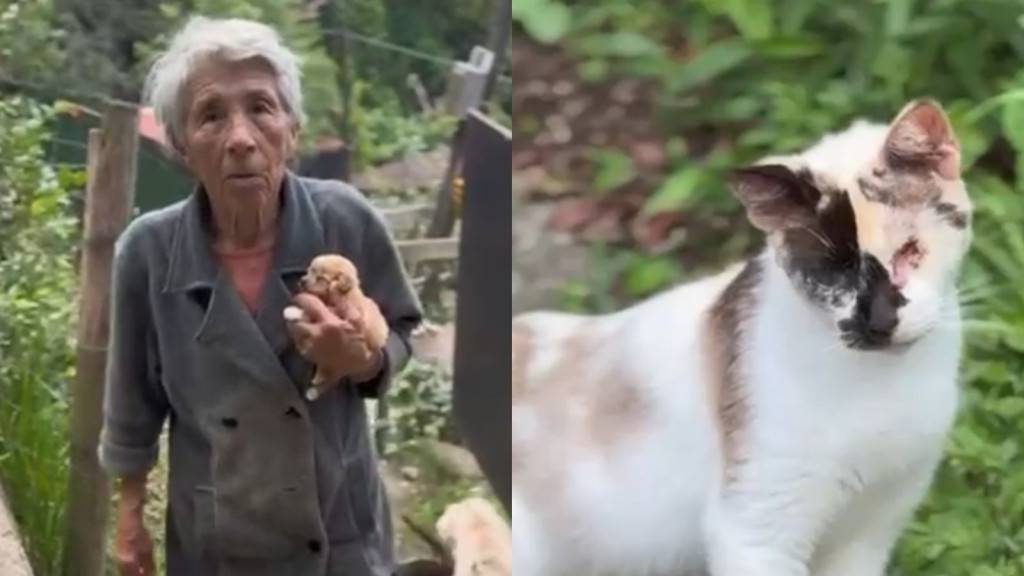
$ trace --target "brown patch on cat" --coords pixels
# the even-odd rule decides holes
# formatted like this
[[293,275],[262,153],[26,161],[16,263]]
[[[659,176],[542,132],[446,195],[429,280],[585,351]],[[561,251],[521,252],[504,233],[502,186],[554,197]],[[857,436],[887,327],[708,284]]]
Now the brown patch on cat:
[[590,441],[596,449],[600,449],[613,446],[627,438],[631,430],[637,429],[644,420],[649,410],[647,402],[636,382],[632,380],[619,368],[615,367],[604,371],[596,387],[597,395],[590,399],[593,403],[585,427]]
[[[558,356],[547,371],[528,382],[526,376],[530,361],[539,357],[530,346],[540,344],[527,326],[521,326],[517,334],[513,334],[513,403],[524,407],[529,405],[535,410],[541,427],[553,432],[578,448],[604,451],[622,441],[643,422],[649,407],[638,382],[630,377],[617,363],[619,359],[604,352],[605,347],[613,348],[620,338],[616,334],[605,338],[591,332],[585,324],[581,329],[568,335],[558,343]],[[549,348],[543,354],[553,353]]]
[[859,179],[858,183],[865,198],[870,201],[897,208],[919,208],[938,201],[942,197],[943,189],[941,185],[932,178],[914,173],[906,174],[894,174],[887,172],[883,172],[882,177],[873,179],[865,178]]
[[[556,340],[548,341],[538,333],[531,333],[529,349],[515,353],[513,384],[520,392],[512,399],[515,409],[523,411],[521,417],[536,429],[531,439],[512,443],[512,465],[517,487],[530,498],[545,504],[538,508],[550,512],[553,521],[570,523],[572,511],[567,509],[566,464],[579,453],[595,453],[610,458],[636,431],[641,430],[650,406],[638,381],[615,363],[621,362],[617,344],[622,338],[617,334],[599,334],[595,323],[584,321],[575,331]],[[549,354],[557,355],[548,369],[539,374],[528,365]]]
[[739,361],[741,356],[740,341],[742,325],[752,310],[756,296],[755,291],[763,275],[762,263],[752,259],[725,289],[714,305],[708,312],[704,345],[707,355],[713,408],[718,417],[723,461],[723,474],[727,483],[732,480],[741,457],[739,447],[749,422],[749,405],[745,390],[746,385],[739,371]]

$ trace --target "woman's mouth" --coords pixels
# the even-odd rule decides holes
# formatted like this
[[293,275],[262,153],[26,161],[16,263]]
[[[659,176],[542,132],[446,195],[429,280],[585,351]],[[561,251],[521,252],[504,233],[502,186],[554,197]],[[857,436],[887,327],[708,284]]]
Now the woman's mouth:
[[265,181],[261,175],[257,174],[234,174],[228,176],[226,179],[226,183],[230,186],[243,188],[262,187]]

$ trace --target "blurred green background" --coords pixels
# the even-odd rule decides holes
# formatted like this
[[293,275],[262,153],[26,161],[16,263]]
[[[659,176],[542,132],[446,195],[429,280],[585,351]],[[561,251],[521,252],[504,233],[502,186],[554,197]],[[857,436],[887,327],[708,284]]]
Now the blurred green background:
[[514,177],[518,191],[517,234],[530,237],[532,251],[548,237],[554,266],[524,265],[524,285],[552,287],[521,306],[548,305],[589,312],[610,311],[756,250],[760,242],[719,179],[721,170],[769,154],[796,150],[860,117],[886,122],[910,99],[925,96],[939,99],[949,113],[962,146],[967,181],[976,207],[975,240],[961,283],[962,301],[969,320],[963,369],[964,407],[929,497],[899,543],[890,573],[902,576],[1024,576],[1024,230],[1024,3],[1012,0],[868,0],[842,3],[811,0],[514,0],[511,63],[513,74]]

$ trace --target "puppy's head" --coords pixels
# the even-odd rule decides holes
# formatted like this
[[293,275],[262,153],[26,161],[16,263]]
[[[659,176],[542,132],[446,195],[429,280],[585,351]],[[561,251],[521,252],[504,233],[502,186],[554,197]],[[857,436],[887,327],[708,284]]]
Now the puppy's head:
[[319,256],[313,259],[300,282],[300,288],[304,291],[315,295],[321,298],[326,298],[332,294],[344,296],[359,286],[358,272],[355,266],[349,259],[337,254],[328,254]]

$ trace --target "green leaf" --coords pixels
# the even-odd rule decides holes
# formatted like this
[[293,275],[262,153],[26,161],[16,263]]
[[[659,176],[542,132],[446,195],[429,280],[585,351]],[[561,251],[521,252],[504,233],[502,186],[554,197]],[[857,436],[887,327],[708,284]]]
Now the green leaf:
[[1024,415],[1024,398],[1005,398],[993,403],[992,409],[997,413],[1002,416],[1009,419],[1014,419]]
[[799,36],[777,37],[753,43],[754,47],[758,54],[772,59],[790,59],[803,58],[821,55],[829,45],[821,39],[812,35],[803,35]]
[[610,73],[610,66],[608,61],[604,59],[597,58],[587,60],[581,63],[578,69],[579,74],[581,79],[588,82],[597,83],[605,81]]
[[652,214],[685,209],[689,206],[705,177],[702,169],[695,167],[687,167],[679,170],[674,173],[662,183],[647,201],[643,209],[644,214]]
[[724,9],[743,37],[750,41],[759,40],[771,37],[774,32],[774,26],[771,0],[724,0]]
[[912,14],[914,6],[914,0],[888,0],[888,6],[885,17],[885,27],[886,35],[891,38],[902,35],[906,30],[912,18]]
[[981,154],[985,152],[992,140],[978,124],[971,115],[970,102],[961,100],[952,103],[945,108],[960,145],[961,153],[961,164],[965,170],[970,168]]
[[753,52],[750,46],[740,38],[729,38],[711,44],[690,61],[682,65],[672,74],[667,83],[670,92],[684,92],[713,80],[740,66],[752,56]]
[[569,31],[572,25],[572,12],[566,5],[554,1],[546,0],[542,2],[535,2],[536,7],[528,11],[524,9],[516,15],[528,33],[537,41],[544,44],[554,44],[561,40]]
[[634,296],[641,297],[651,294],[666,287],[679,278],[682,273],[682,266],[674,259],[667,257],[655,257],[635,260],[627,268],[625,274],[626,289]]
[[664,53],[662,45],[649,37],[634,32],[616,32],[612,33],[589,35],[574,43],[574,48],[582,54],[588,56],[598,56],[632,58],[646,56],[658,56]]
[[597,172],[595,176],[594,185],[598,192],[605,193],[624,185],[632,180],[636,175],[635,167],[631,157],[618,150],[591,150],[590,156],[593,161],[597,163]]
[[794,0],[796,1],[783,2],[778,4],[779,30],[782,34],[792,34],[806,29],[805,26],[807,19],[811,17],[819,6],[819,0]]
[[1024,99],[1008,99],[1003,105],[1001,118],[1003,131],[1007,138],[1017,151],[1020,154],[1024,153]]

